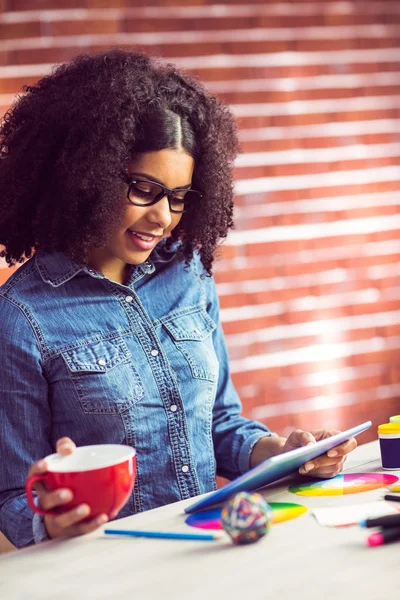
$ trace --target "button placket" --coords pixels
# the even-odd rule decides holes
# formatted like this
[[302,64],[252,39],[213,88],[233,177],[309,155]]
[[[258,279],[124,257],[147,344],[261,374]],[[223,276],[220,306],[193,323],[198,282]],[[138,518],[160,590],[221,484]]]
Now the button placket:
[[[161,390],[165,390],[161,397],[166,411],[168,432],[171,442],[172,458],[176,471],[176,476],[181,498],[184,499],[200,493],[200,488],[197,478],[196,469],[191,468],[192,460],[184,409],[181,405],[180,393],[175,379],[170,372],[170,365],[164,357],[163,347],[159,340],[153,324],[137,296],[128,295],[123,298],[128,303],[134,301],[135,309],[134,319],[142,319],[143,329],[143,349],[148,358],[150,367],[155,375],[155,379]],[[198,330],[198,336],[202,331]]]

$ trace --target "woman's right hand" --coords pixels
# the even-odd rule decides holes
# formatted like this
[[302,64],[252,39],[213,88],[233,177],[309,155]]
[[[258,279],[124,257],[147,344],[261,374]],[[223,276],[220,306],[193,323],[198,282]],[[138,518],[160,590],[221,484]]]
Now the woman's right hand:
[[[44,516],[44,522],[49,538],[66,537],[72,537],[88,533],[93,531],[108,521],[107,515],[103,514],[82,523],[81,521],[90,515],[90,507],[86,504],[82,504],[77,507],[61,514]],[[71,490],[67,489],[59,489],[52,491],[47,491],[43,485],[39,482],[35,486],[40,507],[45,510],[50,510],[63,505],[71,501],[73,497]],[[70,438],[65,437],[58,440],[56,446],[57,452],[62,455],[67,455],[72,453],[76,447],[74,443]],[[47,467],[45,459],[43,459],[31,466],[28,476],[41,474],[47,471]]]

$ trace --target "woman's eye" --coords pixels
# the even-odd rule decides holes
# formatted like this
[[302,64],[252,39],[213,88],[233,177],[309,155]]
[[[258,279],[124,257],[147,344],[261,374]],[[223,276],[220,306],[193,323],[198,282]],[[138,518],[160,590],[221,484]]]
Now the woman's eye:
[[172,202],[175,204],[180,204],[184,203],[186,194],[186,192],[180,192],[180,193],[173,196],[172,198]]
[[147,186],[140,184],[134,184],[132,187],[132,191],[136,194],[137,194],[141,196],[148,196],[152,195],[152,189]]

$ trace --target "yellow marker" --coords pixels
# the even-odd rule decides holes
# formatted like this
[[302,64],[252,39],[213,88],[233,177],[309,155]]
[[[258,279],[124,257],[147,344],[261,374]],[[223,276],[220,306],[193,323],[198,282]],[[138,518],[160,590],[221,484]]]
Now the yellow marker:
[[393,492],[400,492],[400,484],[394,484],[387,486],[388,489]]

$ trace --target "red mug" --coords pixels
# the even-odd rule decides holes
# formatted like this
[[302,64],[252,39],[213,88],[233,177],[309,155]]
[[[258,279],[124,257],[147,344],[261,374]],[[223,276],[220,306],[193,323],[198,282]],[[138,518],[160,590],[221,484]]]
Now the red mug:
[[[69,455],[52,454],[46,457],[47,470],[44,474],[28,476],[25,486],[28,504],[34,512],[44,515],[55,515],[72,509],[83,503],[87,504],[90,508],[89,520],[105,512],[109,518],[114,518],[127,501],[132,491],[136,475],[136,452],[132,447],[123,445],[103,444],[102,445],[82,446],[77,448]],[[63,487],[69,489],[73,492],[73,499],[69,502],[51,510],[45,510],[35,504],[33,493],[33,485],[40,481],[49,492]]]

